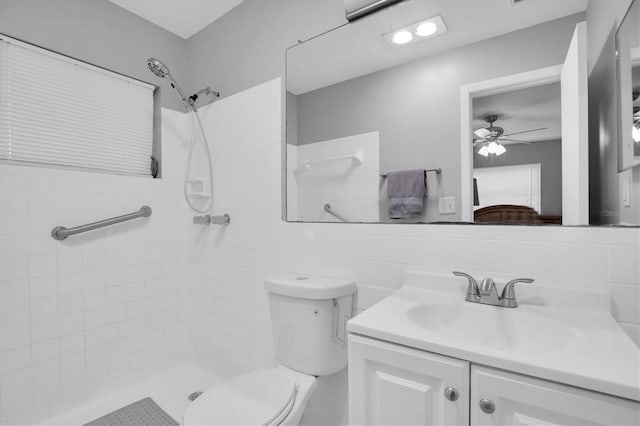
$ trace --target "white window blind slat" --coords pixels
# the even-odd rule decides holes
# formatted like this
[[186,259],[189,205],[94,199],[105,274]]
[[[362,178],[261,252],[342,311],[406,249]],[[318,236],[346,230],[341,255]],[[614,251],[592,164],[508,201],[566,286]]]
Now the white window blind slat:
[[4,36],[0,36],[0,160],[73,167],[144,176],[150,175],[150,160],[153,150],[153,86]]

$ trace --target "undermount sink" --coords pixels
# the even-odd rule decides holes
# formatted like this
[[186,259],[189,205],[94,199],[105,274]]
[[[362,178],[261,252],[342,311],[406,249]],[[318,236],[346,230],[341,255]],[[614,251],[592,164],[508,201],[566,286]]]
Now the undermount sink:
[[576,336],[575,330],[560,321],[520,310],[461,302],[448,304],[422,304],[409,308],[406,314],[411,322],[429,332],[435,333],[442,338],[454,340],[462,344],[483,344],[488,345],[495,349],[508,349],[515,346],[537,348],[541,345],[550,345],[557,349],[563,347]]

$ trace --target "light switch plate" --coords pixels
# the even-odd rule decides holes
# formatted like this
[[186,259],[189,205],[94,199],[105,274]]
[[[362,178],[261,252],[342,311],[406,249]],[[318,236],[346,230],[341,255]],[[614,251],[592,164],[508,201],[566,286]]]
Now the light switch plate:
[[440,214],[454,214],[456,213],[455,204],[455,197],[450,196],[452,197],[440,197],[439,200],[439,210]]
[[631,207],[631,178],[630,176],[627,176],[623,177],[623,186],[622,190],[623,194],[623,206],[626,207]]

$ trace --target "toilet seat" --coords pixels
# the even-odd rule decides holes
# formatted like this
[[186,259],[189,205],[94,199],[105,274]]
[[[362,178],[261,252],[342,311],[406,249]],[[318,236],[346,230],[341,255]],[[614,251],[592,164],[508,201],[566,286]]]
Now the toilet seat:
[[252,425],[275,426],[280,425],[291,416],[295,406],[305,399],[305,384],[297,382],[295,376],[283,371],[280,367],[275,369],[259,369],[214,386],[207,390],[188,406],[183,418],[183,424],[187,426],[214,425]]

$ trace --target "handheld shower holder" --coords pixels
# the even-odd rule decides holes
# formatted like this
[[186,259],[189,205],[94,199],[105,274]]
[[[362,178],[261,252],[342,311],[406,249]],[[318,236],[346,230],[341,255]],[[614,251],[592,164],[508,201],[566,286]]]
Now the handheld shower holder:
[[200,96],[202,95],[213,96],[217,99],[220,95],[221,94],[217,91],[212,90],[208,85],[207,87],[195,93],[188,98],[188,102],[191,106],[195,108],[195,104]]

